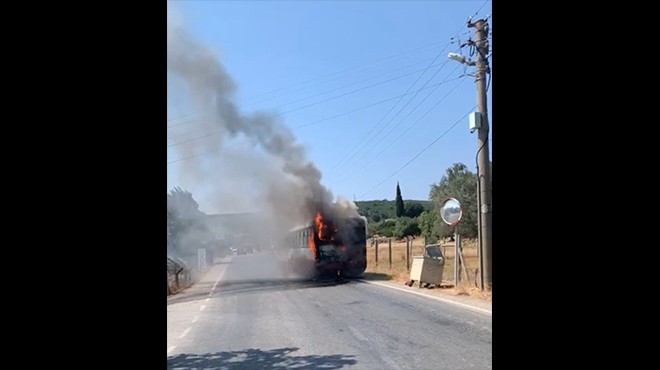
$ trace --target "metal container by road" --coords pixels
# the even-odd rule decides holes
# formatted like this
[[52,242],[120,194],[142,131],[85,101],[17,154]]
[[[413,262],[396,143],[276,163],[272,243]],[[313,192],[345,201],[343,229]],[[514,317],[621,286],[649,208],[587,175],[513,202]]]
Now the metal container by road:
[[409,286],[412,286],[415,282],[419,282],[420,289],[424,283],[440,286],[442,282],[442,278],[444,269],[445,259],[438,245],[429,245],[425,247],[424,256],[414,256],[411,269]]

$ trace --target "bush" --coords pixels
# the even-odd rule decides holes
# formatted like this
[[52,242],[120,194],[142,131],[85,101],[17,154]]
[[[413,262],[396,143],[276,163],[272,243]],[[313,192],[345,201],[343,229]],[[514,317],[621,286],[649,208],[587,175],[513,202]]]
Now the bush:
[[425,210],[421,203],[417,202],[412,202],[414,203],[410,203],[406,204],[405,209],[405,216],[409,217],[410,218],[416,218],[424,212]]
[[395,233],[394,233],[396,225],[395,220],[387,219],[375,224],[373,230],[373,235],[376,235],[388,237],[393,237]]
[[421,231],[419,227],[418,223],[416,219],[412,219],[408,217],[402,217],[397,219],[395,226],[394,232],[394,236],[401,238],[408,236],[416,236],[420,235]]

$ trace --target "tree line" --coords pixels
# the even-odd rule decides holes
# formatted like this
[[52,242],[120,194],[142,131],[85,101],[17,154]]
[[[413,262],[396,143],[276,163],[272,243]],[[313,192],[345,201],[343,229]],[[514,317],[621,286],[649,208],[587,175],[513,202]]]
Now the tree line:
[[[378,236],[402,238],[408,236],[423,236],[430,244],[441,238],[451,237],[455,231],[441,220],[439,210],[442,202],[450,196],[460,201],[463,212],[458,232],[465,237],[475,238],[478,234],[477,176],[461,163],[455,163],[445,171],[439,182],[430,185],[429,200],[404,200],[399,183],[397,183],[395,201],[383,200],[357,201],[358,212],[368,219],[369,236]],[[190,192],[175,188],[167,193],[167,231],[168,251],[180,255],[193,253],[198,248],[210,245],[214,242],[214,237],[209,231],[205,219],[207,215],[199,210],[199,206]],[[492,187],[492,161],[491,163],[491,189]]]
[[[459,225],[459,232],[463,237],[476,238],[478,234],[477,175],[469,170],[464,163],[455,163],[445,171],[439,182],[430,185],[429,201],[404,201],[400,186],[397,182],[395,201],[357,201],[358,213],[368,218],[369,224],[369,235],[402,238],[408,236],[421,236],[426,238],[429,243],[435,242],[440,238],[451,237],[455,231],[443,222],[440,216],[440,207],[444,200],[451,197],[456,198],[461,204],[463,212],[461,221]],[[491,189],[492,187],[492,161],[491,163]]]
[[208,229],[207,224],[205,219],[207,215],[203,212],[199,210],[199,206],[193,197],[191,193],[180,188],[176,187],[167,193],[167,245],[168,253],[179,257],[184,256],[193,255],[197,252],[197,248],[201,248],[209,246],[213,241],[213,235]]

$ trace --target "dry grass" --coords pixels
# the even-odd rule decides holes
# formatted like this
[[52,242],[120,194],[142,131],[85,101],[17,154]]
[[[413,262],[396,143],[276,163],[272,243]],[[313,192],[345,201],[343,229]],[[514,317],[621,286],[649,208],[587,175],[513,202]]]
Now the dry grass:
[[[492,292],[482,292],[475,284],[475,273],[478,266],[477,240],[462,240],[463,256],[470,275],[469,282],[465,281],[465,275],[461,275],[461,282],[458,287],[453,287],[454,259],[454,242],[441,242],[445,262],[442,280],[442,286],[438,289],[433,289],[433,291],[454,295],[463,295],[488,301],[492,300]],[[409,280],[410,274],[406,266],[406,240],[398,241],[392,238],[392,259],[390,268],[388,238],[380,238],[378,252],[378,263],[376,263],[375,248],[368,244],[367,253],[367,260],[368,266],[365,275],[366,279],[389,280],[402,283]],[[423,239],[418,238],[413,241],[412,253],[410,257],[423,255]]]

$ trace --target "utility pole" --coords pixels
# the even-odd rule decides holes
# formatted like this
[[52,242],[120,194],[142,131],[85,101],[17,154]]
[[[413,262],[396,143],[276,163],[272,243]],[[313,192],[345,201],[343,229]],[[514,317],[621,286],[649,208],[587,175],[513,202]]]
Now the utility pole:
[[477,158],[478,168],[477,172],[478,178],[480,204],[479,215],[481,240],[480,241],[482,264],[482,287],[488,290],[492,290],[492,199],[490,182],[490,167],[488,138],[489,134],[489,128],[487,104],[487,76],[490,72],[487,59],[489,49],[487,40],[488,26],[485,20],[481,19],[474,22],[468,21],[468,27],[475,29],[475,46],[477,51],[476,68],[477,102],[477,110],[481,115],[481,125],[478,129],[478,148]]

